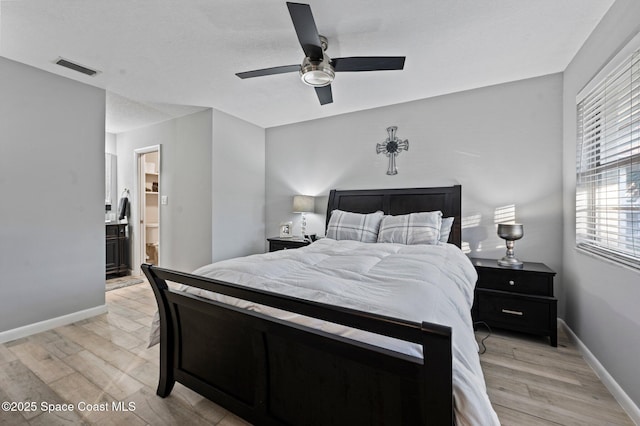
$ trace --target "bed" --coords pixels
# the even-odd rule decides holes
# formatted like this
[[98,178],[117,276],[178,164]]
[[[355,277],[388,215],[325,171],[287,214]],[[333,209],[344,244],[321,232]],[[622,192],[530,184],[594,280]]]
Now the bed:
[[[327,225],[333,210],[365,214],[380,211],[395,216],[418,212],[442,211],[442,216],[455,218],[447,242],[431,246],[369,243],[324,239],[300,249],[251,256],[217,263],[188,274],[144,264],[142,268],[152,287],[158,306],[160,354],[160,374],[157,395],[167,397],[177,381],[257,425],[417,424],[499,424],[488,400],[479,362],[470,317],[475,272],[461,252],[461,187],[436,188],[330,191],[327,210]],[[465,290],[452,291],[453,299],[459,299],[453,335],[451,325],[424,321],[412,311],[404,312],[385,305],[389,283],[410,285],[433,296],[443,291],[438,285],[432,288],[416,282],[414,276],[405,279],[387,272],[404,259],[413,259],[413,264],[401,270],[432,268],[461,257],[454,278],[466,275]],[[363,257],[366,271],[382,287],[364,287],[378,294],[377,301],[351,302],[352,293],[356,293],[362,267],[355,259]],[[424,264],[420,259],[433,257],[434,266]],[[342,288],[340,296],[328,295],[334,288]],[[433,312],[450,302],[435,303]],[[382,276],[378,264],[388,266]],[[409,296],[402,305],[410,305],[413,298]]]

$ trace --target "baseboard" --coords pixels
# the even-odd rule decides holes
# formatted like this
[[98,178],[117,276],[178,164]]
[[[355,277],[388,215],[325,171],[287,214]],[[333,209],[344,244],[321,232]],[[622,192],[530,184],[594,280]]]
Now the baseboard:
[[566,323],[562,319],[558,318],[558,323],[565,331],[576,343],[582,355],[585,360],[595,372],[607,388],[636,425],[640,425],[640,409],[626,393],[582,341],[577,336]]
[[107,312],[107,305],[104,304],[99,306],[76,312],[47,320],[24,326],[2,332],[0,332],[0,344],[28,336],[72,323],[78,321],[102,314]]

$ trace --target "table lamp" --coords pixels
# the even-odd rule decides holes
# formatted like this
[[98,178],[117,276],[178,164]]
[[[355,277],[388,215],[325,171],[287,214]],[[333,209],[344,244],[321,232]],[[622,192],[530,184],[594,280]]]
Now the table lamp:
[[498,236],[506,241],[506,248],[507,246],[506,254],[502,259],[498,260],[498,265],[513,268],[520,268],[523,266],[523,262],[514,257],[514,250],[515,240],[522,238],[524,234],[522,224],[498,224],[497,231]]
[[314,197],[310,196],[302,195],[297,195],[293,197],[293,213],[301,213],[301,228],[302,238],[305,239],[307,238],[306,233],[306,220],[305,213],[314,212],[315,208],[315,201]]

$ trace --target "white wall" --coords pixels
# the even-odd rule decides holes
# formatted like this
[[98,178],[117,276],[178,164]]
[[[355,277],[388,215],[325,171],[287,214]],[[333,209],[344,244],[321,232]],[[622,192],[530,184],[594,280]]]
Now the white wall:
[[620,48],[640,30],[640,2],[633,0],[617,0],[565,71],[563,111],[564,117],[563,191],[564,199],[564,248],[563,252],[564,268],[564,291],[562,298],[566,305],[564,318],[567,323],[634,402],[640,407],[640,310],[637,305],[640,300],[640,273],[604,261],[576,251],[575,246],[575,194],[576,122],[576,95],[597,73]]
[[0,57],[0,332],[63,316],[104,305],[105,238],[104,215],[105,91]]
[[[118,172],[118,195],[125,187],[131,191],[133,207],[137,201],[134,189],[134,150],[153,145],[161,145],[161,173],[159,185],[161,196],[168,196],[168,205],[160,205],[160,266],[177,269],[189,272],[211,261],[211,204],[212,196],[211,173],[211,131],[212,113],[210,109],[197,113],[174,119],[147,127],[117,134]],[[134,265],[139,266],[142,262],[133,242],[139,229],[138,211],[132,207],[129,227],[132,252],[131,260]]]
[[117,150],[116,145],[117,135],[112,133],[105,133],[105,153],[117,155]]
[[[515,205],[515,219],[524,224],[525,237],[516,243],[516,255],[525,260],[542,262],[559,272],[561,267],[562,213],[561,171],[562,127],[562,75],[556,74],[465,92],[291,125],[266,129],[266,226],[268,236],[277,235],[280,221],[294,220],[294,233],[299,233],[300,216],[291,213],[293,194],[317,195],[316,214],[309,215],[307,228],[311,232],[323,233],[327,198],[330,189],[417,187],[462,184],[463,239],[476,257],[498,258],[505,254],[504,241],[496,237],[495,210],[508,205]],[[386,176],[388,158],[376,154],[376,145],[387,137],[386,126],[398,125],[398,137],[409,140],[409,150],[400,154],[397,159],[399,175]]]
[[212,248],[214,261],[263,252],[265,245],[264,223],[265,219],[265,129],[219,111],[213,110],[213,228]]

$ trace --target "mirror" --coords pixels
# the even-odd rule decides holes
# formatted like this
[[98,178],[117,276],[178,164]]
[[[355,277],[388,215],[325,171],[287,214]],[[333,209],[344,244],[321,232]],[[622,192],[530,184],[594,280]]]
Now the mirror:
[[114,154],[105,153],[105,220],[112,217],[115,219],[115,212],[117,209],[117,156]]

